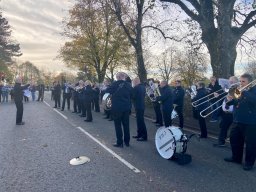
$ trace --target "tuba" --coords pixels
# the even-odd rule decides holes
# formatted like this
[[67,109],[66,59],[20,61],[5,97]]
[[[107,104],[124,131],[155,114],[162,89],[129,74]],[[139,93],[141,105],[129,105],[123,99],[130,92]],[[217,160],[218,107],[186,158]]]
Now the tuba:
[[153,80],[150,80],[146,85],[146,93],[152,102],[155,102],[157,97],[160,96],[161,96],[161,94],[157,83],[154,83]]
[[110,93],[106,93],[103,95],[102,102],[104,110],[111,110],[112,104],[112,99],[111,101],[112,95]]

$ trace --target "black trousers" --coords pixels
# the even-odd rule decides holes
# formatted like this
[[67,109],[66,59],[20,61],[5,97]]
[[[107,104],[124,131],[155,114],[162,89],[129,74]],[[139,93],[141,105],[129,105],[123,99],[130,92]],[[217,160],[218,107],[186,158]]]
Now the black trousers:
[[179,119],[179,127],[182,128],[183,128],[184,124],[183,109],[183,107],[181,106],[176,106],[175,109],[176,113],[177,112]]
[[71,95],[69,94],[63,94],[62,108],[64,111],[65,107],[65,101],[67,100],[68,111],[70,108],[70,101]]
[[161,113],[160,104],[158,102],[154,102],[153,105],[156,116],[156,122],[162,126],[163,124],[162,111]]
[[84,102],[85,110],[86,118],[87,116],[86,120],[91,121],[92,121],[92,115],[91,106],[91,102]]
[[141,138],[147,139],[147,131],[144,119],[144,109],[136,109],[136,115],[137,131],[137,136],[139,137],[143,137]]
[[112,110],[112,115],[114,122],[115,126],[115,130],[116,134],[117,142],[116,142],[118,145],[123,144],[123,140],[126,144],[129,144],[130,140],[129,120],[129,115],[130,111],[120,112],[113,112]]
[[172,126],[172,121],[171,116],[172,110],[165,110],[167,111],[163,110],[163,115],[165,128],[166,127]]
[[44,97],[44,92],[40,91],[39,90],[38,97],[37,101],[41,101],[39,100],[43,101]]
[[22,121],[23,113],[23,105],[22,101],[18,101],[16,102],[15,100],[16,109],[17,107],[16,120],[16,124],[19,123],[23,122]]
[[73,108],[74,112],[77,112],[78,110],[78,106],[79,100],[78,102],[78,97],[74,97],[73,104]]
[[235,123],[231,130],[230,136],[230,140],[232,151],[232,155],[233,159],[239,162],[242,162],[243,156],[244,143],[246,144],[245,155],[245,164],[253,166],[255,161],[256,155],[256,123],[255,125],[251,125],[239,123]]
[[60,109],[60,95],[54,95],[55,107],[59,107]]
[[201,133],[201,137],[202,137],[206,138],[208,134],[207,135],[207,130],[206,125],[205,118],[201,117],[200,112],[201,111],[196,111],[197,113],[197,117],[199,124]]
[[225,144],[225,141],[227,137],[228,130],[231,125],[233,121],[233,115],[232,113],[222,112],[221,117],[221,121],[219,125],[220,130],[219,134],[218,139],[219,144]]
[[100,112],[99,101],[99,97],[93,99],[94,107],[95,112]]

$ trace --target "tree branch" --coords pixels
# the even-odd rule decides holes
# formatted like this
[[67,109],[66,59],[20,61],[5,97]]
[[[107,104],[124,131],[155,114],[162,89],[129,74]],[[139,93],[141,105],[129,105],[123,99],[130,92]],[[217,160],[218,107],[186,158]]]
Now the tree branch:
[[143,27],[142,28],[142,29],[147,28],[151,28],[155,30],[159,31],[164,38],[165,39],[169,39],[174,40],[178,42],[181,42],[185,37],[180,38],[182,39],[177,39],[173,37],[166,36],[164,32],[160,29],[158,27],[152,26],[145,26]]
[[[185,11],[186,14],[194,20],[198,22],[200,21],[200,19],[199,15],[196,14],[192,11],[180,0],[159,0],[162,2],[167,2],[176,4],[176,5],[180,6],[181,9]],[[193,4],[191,3],[197,11],[198,4],[197,6],[195,3],[195,0],[188,0],[194,3]],[[196,5],[196,7],[194,6]]]

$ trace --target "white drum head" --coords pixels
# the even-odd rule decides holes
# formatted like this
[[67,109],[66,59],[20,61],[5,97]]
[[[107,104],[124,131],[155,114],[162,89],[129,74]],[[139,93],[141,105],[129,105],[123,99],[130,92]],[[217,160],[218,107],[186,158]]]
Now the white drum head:
[[160,127],[157,131],[155,137],[155,142],[158,153],[165,159],[169,159],[173,156],[175,149],[175,139],[171,133],[168,128],[164,127]]
[[108,97],[110,94],[111,93],[106,93],[102,96],[104,97],[101,99],[105,101]]

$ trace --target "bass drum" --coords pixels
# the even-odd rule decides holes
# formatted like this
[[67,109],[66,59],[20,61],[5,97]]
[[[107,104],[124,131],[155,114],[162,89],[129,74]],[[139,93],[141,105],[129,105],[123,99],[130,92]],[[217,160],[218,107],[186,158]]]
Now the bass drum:
[[187,148],[187,138],[178,127],[172,126],[168,127],[160,127],[157,131],[155,137],[155,143],[158,153],[165,159],[169,159],[176,153],[185,153]]
[[103,108],[106,110],[110,110],[111,108],[112,103],[111,100],[111,94],[109,93],[105,93],[103,96],[102,100]]

